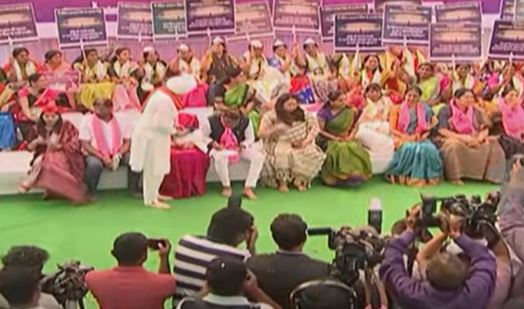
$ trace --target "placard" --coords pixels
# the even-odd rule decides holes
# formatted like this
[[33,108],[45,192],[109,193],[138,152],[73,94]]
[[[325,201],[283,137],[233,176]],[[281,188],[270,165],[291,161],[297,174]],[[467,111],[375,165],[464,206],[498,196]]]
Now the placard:
[[152,18],[151,7],[148,3],[130,2],[118,2],[117,29],[117,38],[131,38],[135,39],[150,38],[152,37]]
[[367,14],[368,9],[366,4],[325,4],[320,7],[320,18],[321,26],[322,40],[325,42],[333,41],[334,37],[334,21],[335,15],[340,14]]
[[152,23],[153,36],[155,40],[160,39],[176,38],[187,35],[186,20],[185,4],[183,0],[167,2],[155,2],[151,3]]
[[436,21],[440,23],[470,22],[481,23],[482,21],[482,15],[481,6],[479,2],[467,2],[463,3],[450,3],[443,5],[438,5],[435,7],[436,17]]
[[272,19],[268,3],[266,2],[251,2],[247,3],[240,3],[236,4],[235,13],[236,11],[235,22],[236,26],[235,35],[239,36],[258,37],[256,36],[273,35],[273,30]]
[[273,5],[274,5],[273,14],[273,24],[275,29],[282,30],[293,30],[304,32],[318,32],[320,25],[319,8],[321,4],[319,0],[274,0]]
[[506,20],[513,20],[515,16],[515,0],[504,0],[501,2],[500,17],[501,19]]
[[386,4],[405,6],[416,5],[422,5],[422,0],[374,0],[374,6],[375,12],[379,13],[383,13]]
[[443,60],[452,61],[453,59],[458,60],[476,60],[480,58],[482,54],[482,42],[481,24],[462,24],[438,23],[436,24],[431,24],[430,39],[430,56],[432,60]]
[[233,34],[235,31],[235,5],[234,0],[186,0],[186,14],[187,30],[189,34],[204,34],[208,33],[219,34]]
[[383,34],[383,39],[384,43],[419,44],[429,44],[429,27],[432,17],[432,11],[431,7],[417,6],[409,6],[393,5],[387,4],[384,11]]
[[507,21],[497,20],[494,25],[489,48],[489,57],[500,59],[508,59],[510,58],[524,60],[524,24],[520,24]]
[[383,49],[382,42],[382,17],[378,14],[365,14],[361,15],[335,15],[335,34],[334,47],[336,51],[344,52],[345,51],[378,51]]
[[58,31],[58,36],[60,47],[79,47],[83,45],[100,45],[107,44],[108,41],[104,13],[102,8],[65,8],[56,10],[56,20]]
[[59,73],[53,72],[42,72],[41,74],[46,82],[48,88],[59,91],[64,92],[68,91],[75,88],[79,85],[81,80],[79,72],[74,70],[70,70],[68,71]]
[[0,20],[4,21],[6,22],[0,23],[0,44],[11,43],[26,41],[37,40],[38,36],[34,15],[33,7],[31,3],[23,3],[21,4],[16,4],[0,5]]
[[514,0],[515,4],[515,21],[520,22],[524,22],[524,1],[522,0]]

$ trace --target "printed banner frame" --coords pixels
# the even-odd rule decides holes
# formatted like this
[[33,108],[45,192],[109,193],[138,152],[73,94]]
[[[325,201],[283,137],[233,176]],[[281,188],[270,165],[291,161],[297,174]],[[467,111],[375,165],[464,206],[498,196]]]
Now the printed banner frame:
[[[7,15],[9,16],[10,23],[7,24],[7,27],[0,27],[0,44],[11,44],[15,43],[37,41],[39,40],[34,8],[32,3],[28,2],[27,3],[13,4],[4,4],[0,5],[0,17]],[[13,18],[17,16],[21,19],[18,25],[13,25]],[[17,28],[19,32],[24,30],[25,34],[21,35],[14,35]],[[5,11],[5,15],[1,14]]]
[[412,6],[419,6],[423,5],[422,0],[373,0],[373,6],[375,13],[382,14],[384,10],[385,5],[391,5]]
[[321,6],[319,12],[320,16],[321,36],[323,42],[332,42],[334,39],[334,32],[335,24],[334,26],[335,15],[340,14],[368,14],[368,4],[362,3],[358,4],[346,3],[341,3],[339,4],[326,4]]
[[[180,0],[178,1],[173,1],[167,2],[163,1],[151,2],[152,26],[153,41],[169,39],[187,38],[187,26],[185,2],[184,0]],[[160,11],[167,14],[165,17],[160,14]],[[179,28],[182,31],[178,31]]]
[[[61,48],[68,48],[88,46],[108,45],[108,31],[103,8],[91,8],[63,8],[55,10],[56,24],[58,32],[58,40]],[[74,25],[74,19],[72,25],[70,26],[71,30],[67,31],[68,25],[64,22],[76,18],[76,22],[84,22],[92,24],[91,30],[93,30],[95,34],[91,34],[91,36],[87,36],[87,30],[90,29],[85,23]],[[69,31],[76,31],[75,30],[85,34],[79,34],[76,36]]]
[[[135,2],[127,2],[119,1],[117,4],[117,32],[116,37],[119,39],[138,39],[139,41],[143,39],[153,39],[153,18],[151,5],[147,3]],[[127,20],[122,18],[125,9],[138,12],[142,17],[148,16],[148,18],[144,20],[135,21],[134,22],[130,16]],[[141,29],[145,28],[145,32],[141,30],[136,31],[130,30],[139,27]],[[127,27],[125,27],[124,20],[127,21]],[[135,23],[135,27],[133,28],[133,23]],[[147,11],[147,14],[143,14]],[[125,33],[126,30],[129,33]]]
[[482,25],[472,23],[464,24],[432,23],[430,31],[430,59],[433,61],[472,61],[480,59],[482,56]]
[[[268,1],[257,1],[251,2],[237,3],[235,7],[235,33],[232,37],[236,38],[243,37],[254,38],[270,36],[274,35],[273,21]],[[254,23],[250,22],[249,14],[256,13],[262,14],[261,18],[255,19],[253,15],[252,18],[259,21]],[[241,28],[255,29],[255,31],[245,31]],[[244,19],[243,14],[248,15]],[[252,8],[251,11],[248,9]]]
[[380,14],[369,13],[365,15],[335,15],[335,37],[333,45],[336,52],[352,52],[356,51],[365,52],[375,52],[384,50],[382,39],[382,27],[383,20]]
[[402,44],[429,45],[430,35],[430,26],[432,18],[432,8],[425,6],[405,6],[389,4],[385,5],[383,19],[383,44]]
[[[185,0],[186,20],[186,27],[188,35],[192,36],[193,35],[197,36],[200,35],[215,34],[222,35],[235,33],[235,10],[236,4],[234,0]],[[210,16],[205,16],[211,14],[220,8],[226,11],[222,12],[222,17],[214,16],[212,21],[209,20]],[[221,19],[225,24],[219,27],[215,25]],[[202,26],[207,17],[207,26]],[[202,10],[205,14],[204,14],[198,10]]]
[[[273,25],[274,31],[285,31],[308,32],[318,34],[321,26],[320,13],[319,9],[322,4],[320,0],[273,0]],[[300,18],[305,21],[299,23],[295,22]],[[302,13],[304,14],[299,14],[300,11],[307,11],[308,14]],[[286,23],[283,21],[291,19],[291,22]],[[310,20],[310,22],[305,22],[306,18]],[[299,9],[301,6],[302,10]]]
[[[469,22],[478,23],[482,23],[482,8],[480,2],[461,2],[459,3],[448,3],[443,5],[439,5],[435,6],[435,17],[437,23],[452,23],[456,22],[465,23]],[[470,14],[470,16],[464,15],[466,14]]]
[[489,58],[498,59],[505,59],[524,60],[524,24],[515,23],[508,20],[497,20],[494,25],[492,35],[490,40],[488,54]]

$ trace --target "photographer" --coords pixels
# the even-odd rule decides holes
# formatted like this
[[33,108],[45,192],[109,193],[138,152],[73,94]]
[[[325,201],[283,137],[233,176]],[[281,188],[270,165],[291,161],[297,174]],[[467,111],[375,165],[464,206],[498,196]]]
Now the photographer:
[[[49,255],[47,251],[41,248],[33,246],[15,246],[10,249],[2,259],[3,268],[7,270],[13,268],[19,269],[24,268],[33,273],[35,277],[39,280],[43,277],[42,271],[45,264],[49,258]],[[61,307],[57,301],[51,294],[41,293],[38,301],[39,305],[45,309],[60,309]]]
[[265,254],[256,256],[249,259],[247,263],[248,268],[254,272],[258,279],[260,286],[271,297],[285,309],[291,309],[293,307],[290,301],[290,294],[298,285],[308,281],[320,279],[329,276],[329,264],[312,259],[303,253],[303,248],[307,239],[307,226],[300,216],[291,214],[280,214],[273,221],[270,227],[273,239],[278,246],[279,250],[273,254]]
[[[169,259],[169,253],[171,249],[171,243],[166,239],[157,240],[149,239],[141,233],[124,233],[115,239],[113,246],[112,254],[118,262],[118,266],[112,269],[103,271],[93,271],[87,274],[85,279],[87,286],[97,301],[101,308],[108,309],[124,308],[129,309],[164,309],[163,302],[175,292],[175,278],[170,274]],[[160,260],[159,273],[148,272],[143,266],[148,257],[148,247],[153,250],[157,250]]]
[[411,244],[415,241],[417,226],[421,211],[420,207],[416,207],[410,211],[406,220],[407,230],[401,236],[391,240],[385,252],[385,256],[379,271],[381,277],[392,294],[395,301],[404,309],[435,309],[439,308],[454,309],[473,308],[478,309],[486,307],[495,287],[496,273],[496,264],[495,259],[486,247],[478,244],[470,238],[462,233],[463,224],[462,220],[452,215],[449,218],[449,229],[448,236],[452,238],[471,260],[469,269],[457,256],[446,252],[440,252],[427,261],[426,270],[427,282],[420,282],[410,277],[404,266],[403,255]]

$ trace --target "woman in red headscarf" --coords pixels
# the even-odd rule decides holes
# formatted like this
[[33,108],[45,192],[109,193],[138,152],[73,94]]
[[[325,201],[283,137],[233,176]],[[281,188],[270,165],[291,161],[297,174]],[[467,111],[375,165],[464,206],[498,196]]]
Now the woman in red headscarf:
[[67,198],[75,203],[81,203],[86,201],[86,191],[84,183],[85,164],[80,142],[78,138],[78,130],[69,122],[63,120],[55,104],[49,104],[44,107],[36,124],[37,130],[37,137],[28,144],[27,148],[34,152],[34,158],[31,164],[31,169],[27,178],[23,180],[20,186],[20,192],[27,192],[33,188],[39,188],[45,191],[44,197],[54,196]]

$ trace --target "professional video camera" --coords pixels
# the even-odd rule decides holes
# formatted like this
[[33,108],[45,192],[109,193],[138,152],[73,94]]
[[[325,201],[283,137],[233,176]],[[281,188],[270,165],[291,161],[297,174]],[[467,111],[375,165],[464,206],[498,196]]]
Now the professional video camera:
[[308,229],[308,236],[328,235],[328,248],[335,251],[335,257],[331,266],[331,276],[350,286],[359,278],[359,270],[363,270],[374,267],[381,261],[383,250],[385,246],[385,241],[377,234],[365,229],[356,230],[346,227],[336,230],[329,228],[314,228]]
[[465,221],[465,228],[464,232],[469,235],[474,237],[482,234],[482,228],[487,227],[493,229],[497,220],[496,212],[497,206],[500,200],[500,192],[491,193],[483,202],[480,196],[474,195],[469,199],[464,195],[458,195],[451,197],[438,198],[431,196],[422,196],[421,216],[418,223],[420,227],[437,227],[441,226],[441,221],[439,217],[435,215],[437,208],[437,203],[440,202],[440,208],[443,212],[463,217]]

